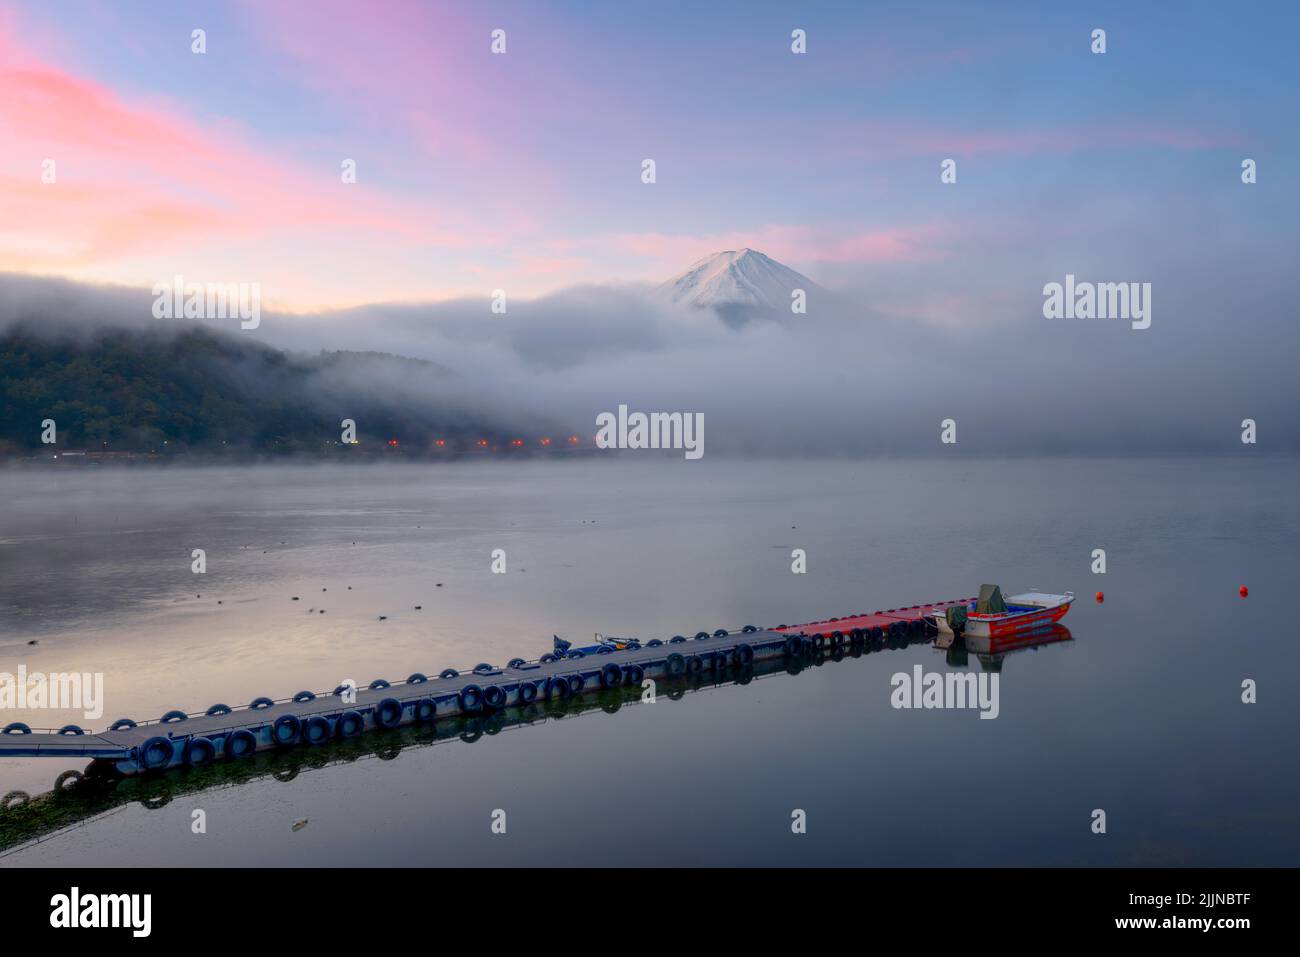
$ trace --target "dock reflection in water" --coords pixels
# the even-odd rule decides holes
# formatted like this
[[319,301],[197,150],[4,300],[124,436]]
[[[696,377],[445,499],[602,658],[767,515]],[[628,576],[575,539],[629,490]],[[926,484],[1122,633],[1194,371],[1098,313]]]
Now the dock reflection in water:
[[[52,790],[36,796],[11,791],[0,804],[0,856],[29,846],[136,802],[148,809],[162,808],[178,797],[234,787],[269,778],[288,783],[307,771],[365,760],[395,760],[403,750],[454,742],[472,744],[504,732],[539,726],[552,721],[600,713],[614,715],[625,707],[641,704],[644,692],[638,687],[626,687],[505,709],[488,714],[440,719],[431,724],[410,725],[313,747],[298,745],[275,751],[264,751],[238,762],[218,762],[197,768],[179,768],[127,777],[119,776],[104,764],[93,763],[84,771],[68,770],[59,775]],[[794,676],[824,665],[931,642],[933,638],[922,636],[859,641],[823,650],[809,649],[805,654],[756,662],[742,669],[729,669],[722,677],[708,671],[656,683],[656,698],[679,702],[694,693],[745,686],[757,680]]]

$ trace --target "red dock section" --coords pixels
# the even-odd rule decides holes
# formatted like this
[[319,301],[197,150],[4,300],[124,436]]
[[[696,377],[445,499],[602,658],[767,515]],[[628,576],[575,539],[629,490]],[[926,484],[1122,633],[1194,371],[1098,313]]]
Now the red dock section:
[[942,612],[953,605],[962,605],[977,600],[973,597],[875,611],[871,613],[860,612],[837,618],[799,624],[783,625],[770,629],[779,632],[802,632],[810,635],[815,633],[832,634],[837,631],[846,634],[855,629],[864,630],[878,627],[885,631],[895,622],[911,622],[925,617],[936,612]]

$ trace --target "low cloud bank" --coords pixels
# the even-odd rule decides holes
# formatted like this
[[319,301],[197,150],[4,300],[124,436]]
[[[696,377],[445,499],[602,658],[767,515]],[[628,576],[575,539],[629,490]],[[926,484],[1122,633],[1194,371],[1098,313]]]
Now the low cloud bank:
[[624,405],[643,411],[702,412],[706,418],[708,454],[831,455],[942,453],[940,422],[955,419],[959,449],[987,454],[1240,452],[1240,420],[1257,419],[1263,447],[1280,452],[1300,450],[1299,388],[1284,343],[1296,341],[1295,326],[1262,296],[1249,300],[1250,314],[1218,319],[1197,292],[1153,276],[1155,314],[1151,329],[1134,332],[1125,321],[1043,319],[1038,288],[997,296],[998,321],[955,325],[923,321],[843,298],[826,297],[804,316],[729,325],[710,310],[666,308],[642,285],[579,286],[534,300],[509,300],[505,315],[491,313],[489,298],[426,304],[389,304],[314,315],[264,313],[259,329],[240,332],[237,321],[154,320],[149,290],[95,287],[63,281],[0,275],[0,334],[16,327],[87,342],[106,327],[151,330],[167,336],[198,323],[236,338],[313,356],[326,349],[390,354],[428,361],[408,364],[380,356],[320,368],[315,386],[323,400],[352,392],[426,417],[431,410],[444,409],[476,428],[487,422],[533,430],[580,430],[589,438],[598,415]]

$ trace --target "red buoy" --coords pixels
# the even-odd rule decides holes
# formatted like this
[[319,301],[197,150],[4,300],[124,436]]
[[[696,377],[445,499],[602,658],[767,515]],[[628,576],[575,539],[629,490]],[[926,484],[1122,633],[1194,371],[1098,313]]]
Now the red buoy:
[[1240,597],[1245,598],[1248,596],[1248,589],[1246,585],[1241,585],[1239,591]]
[[1097,591],[1095,597],[1097,603],[1104,603],[1104,595],[1102,591]]

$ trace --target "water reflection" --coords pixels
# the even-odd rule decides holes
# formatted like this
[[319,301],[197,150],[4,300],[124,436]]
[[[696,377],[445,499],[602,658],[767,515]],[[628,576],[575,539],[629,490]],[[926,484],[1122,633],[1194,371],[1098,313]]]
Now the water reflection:
[[964,669],[969,667],[969,654],[974,653],[982,671],[1000,673],[1003,669],[1003,662],[1008,655],[1027,650],[1036,650],[1044,646],[1074,641],[1069,629],[1058,623],[1020,635],[1001,637],[979,637],[945,634],[935,639],[935,647],[944,651],[946,664],[950,667]]
[[[459,716],[387,731],[378,731],[317,747],[300,746],[280,751],[263,751],[241,761],[224,761],[197,768],[175,768],[159,773],[121,777],[106,764],[92,763],[84,771],[66,770],[59,775],[52,790],[34,797],[18,790],[5,795],[0,805],[0,856],[57,836],[62,831],[108,815],[133,802],[155,810],[181,796],[236,787],[270,777],[287,783],[305,772],[365,760],[395,760],[404,750],[454,742],[472,744],[499,734],[599,713],[611,715],[642,702],[643,690],[638,687],[625,687],[505,709],[487,715]],[[656,696],[679,702],[691,694],[748,685],[754,681],[797,676],[812,668],[932,641],[924,636],[860,641],[819,651],[807,643],[803,654],[757,662],[721,673],[707,671],[657,683]]]

